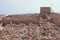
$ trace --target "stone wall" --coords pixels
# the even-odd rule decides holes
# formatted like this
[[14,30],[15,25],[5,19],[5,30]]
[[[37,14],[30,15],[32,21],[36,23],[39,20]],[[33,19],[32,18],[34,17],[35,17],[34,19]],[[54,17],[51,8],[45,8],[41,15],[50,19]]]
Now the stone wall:
[[31,16],[9,16],[5,17],[2,21],[3,25],[6,25],[11,23],[14,24],[18,24],[23,23],[27,24],[31,23],[38,24],[39,22],[39,18],[34,16],[35,17]]
[[56,14],[54,13],[50,15],[49,14],[48,18],[50,21],[58,26],[60,26],[60,14]]

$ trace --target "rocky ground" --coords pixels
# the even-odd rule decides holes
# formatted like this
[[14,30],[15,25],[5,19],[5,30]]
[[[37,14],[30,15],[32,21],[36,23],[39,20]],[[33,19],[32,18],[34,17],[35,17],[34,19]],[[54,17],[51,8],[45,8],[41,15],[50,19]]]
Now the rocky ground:
[[[60,21],[59,18],[57,17],[59,19],[55,20],[56,19],[56,17],[53,17],[54,19],[53,22],[50,20],[50,18],[52,18],[52,16],[47,17],[47,19],[46,18],[43,19],[42,17],[40,19],[39,25],[37,24],[30,23],[27,25],[23,23],[20,23],[20,24],[9,24],[3,27],[0,25],[0,40],[60,40],[60,27],[59,27],[55,24],[53,22],[57,23],[58,25],[60,25],[59,23],[60,23]],[[55,16],[55,15],[54,15]],[[49,19],[49,20],[48,19]],[[59,22],[59,23],[58,22]]]
[[[3,27],[2,31],[1,29],[0,32],[0,33],[2,37],[0,37],[0,40],[60,40],[60,28],[58,27],[54,24],[47,21],[48,22],[42,22],[41,20],[40,25],[39,27],[37,24],[33,24],[31,23],[28,25],[22,24],[22,23],[17,25],[15,24],[8,24],[7,26]],[[2,32],[2,33],[1,34],[1,32]]]

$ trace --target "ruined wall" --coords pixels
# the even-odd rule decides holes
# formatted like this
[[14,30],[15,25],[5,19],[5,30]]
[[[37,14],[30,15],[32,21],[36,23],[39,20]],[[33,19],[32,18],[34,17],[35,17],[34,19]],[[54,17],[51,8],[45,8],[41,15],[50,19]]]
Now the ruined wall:
[[9,16],[8,18],[8,16],[2,20],[3,24],[4,25],[9,24],[11,22],[14,24],[25,23],[26,24],[31,23],[38,24],[39,23],[39,19],[35,17],[30,17],[32,16],[28,17],[30,16]]
[[50,15],[49,14],[48,18],[50,21],[58,26],[60,26],[60,14],[55,13],[57,14],[54,13]]
[[[37,15],[36,17],[34,16],[21,16],[19,15],[20,16],[13,15],[15,16],[10,15],[12,16],[8,16],[2,19],[2,21],[3,25],[7,25],[5,26],[4,26],[2,30],[0,32],[0,40],[60,40],[60,28],[58,27],[60,24],[60,17],[59,19],[60,15],[60,14],[50,14],[49,16],[45,16],[47,15],[40,17],[40,14],[38,19]],[[46,12],[47,13],[48,13],[48,9],[47,11],[42,11],[43,13],[42,14]],[[26,25],[26,23],[28,24],[30,25]],[[37,25],[39,22],[39,26]],[[9,24],[13,23],[12,24],[12,25]],[[17,24],[19,25],[14,25]],[[50,12],[50,11],[49,10],[49,12]],[[36,24],[35,25],[35,23],[36,23]],[[57,25],[57,26],[56,27],[56,25]]]
[[51,12],[51,8],[49,7],[40,7],[40,13],[50,13]]

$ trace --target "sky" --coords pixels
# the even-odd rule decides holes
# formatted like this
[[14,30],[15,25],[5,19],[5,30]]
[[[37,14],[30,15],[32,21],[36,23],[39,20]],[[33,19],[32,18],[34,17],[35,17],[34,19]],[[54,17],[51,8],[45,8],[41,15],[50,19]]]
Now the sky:
[[36,13],[40,13],[40,7],[51,7],[53,13],[54,12],[60,13],[60,7],[59,3],[60,5],[60,0],[0,0],[0,14],[6,14],[4,15],[15,14],[26,14],[30,13],[31,14]]

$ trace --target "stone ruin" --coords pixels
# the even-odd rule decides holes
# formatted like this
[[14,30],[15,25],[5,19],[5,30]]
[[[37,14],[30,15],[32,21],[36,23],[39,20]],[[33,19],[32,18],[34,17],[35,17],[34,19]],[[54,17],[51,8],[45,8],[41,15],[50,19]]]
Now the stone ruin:
[[41,7],[40,12],[41,10],[40,14],[36,14],[35,16],[34,14],[32,15],[27,16],[29,15],[11,15],[5,16],[3,19],[2,17],[2,21],[1,19],[0,22],[2,25],[2,29],[0,29],[0,40],[60,40],[60,18],[59,20],[60,14],[51,13],[51,8],[49,7]]
[[51,13],[50,10],[51,10],[50,7],[41,7],[40,11],[41,11],[40,15],[39,13],[37,17],[36,15],[38,14],[34,15],[29,15],[31,16],[25,15],[9,15],[2,19],[3,26],[4,26],[11,23],[14,24],[14,23],[17,24],[22,23],[29,24],[30,23],[39,24],[40,18],[41,16],[45,18]]

